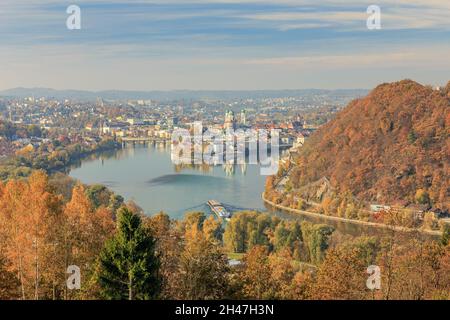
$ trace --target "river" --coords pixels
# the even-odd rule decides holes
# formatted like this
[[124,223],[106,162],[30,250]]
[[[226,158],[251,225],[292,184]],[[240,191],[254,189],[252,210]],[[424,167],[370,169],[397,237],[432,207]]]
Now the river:
[[259,165],[209,166],[180,168],[172,163],[170,155],[170,146],[162,144],[146,146],[138,145],[118,150],[96,154],[82,160],[71,169],[70,176],[88,184],[102,184],[129,200],[133,200],[149,214],[153,214],[162,211],[177,219],[181,218],[186,211],[207,209],[205,203],[209,200],[217,200],[236,209],[248,209],[265,210],[261,197],[265,182],[265,176],[260,175]]
[[362,235],[378,235],[388,231],[377,228],[366,226],[291,213],[287,213],[272,209],[264,204],[261,197],[264,188],[266,176],[260,175],[260,165],[209,166],[193,167],[178,167],[172,163],[170,153],[170,146],[163,144],[156,144],[147,146],[138,145],[126,147],[122,149],[98,153],[81,160],[70,169],[70,176],[87,184],[103,184],[127,200],[131,200],[138,204],[146,213],[151,215],[163,211],[175,219],[181,219],[187,211],[202,211],[210,213],[209,209],[205,203],[209,200],[216,200],[223,203],[230,211],[249,210],[267,211],[286,219],[306,220],[316,223],[323,223],[333,226],[342,234],[355,236]]

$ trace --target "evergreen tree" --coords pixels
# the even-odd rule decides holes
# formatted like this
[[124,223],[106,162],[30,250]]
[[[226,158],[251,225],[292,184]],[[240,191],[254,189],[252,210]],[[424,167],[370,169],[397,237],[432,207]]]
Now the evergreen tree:
[[101,295],[107,299],[140,299],[144,300],[156,298],[160,291],[159,260],[155,254],[155,239],[146,231],[142,225],[140,217],[126,208],[121,208],[118,213],[117,230],[116,235],[111,239],[107,243],[100,254],[99,263],[99,268],[97,277],[100,288]]
[[450,240],[450,226],[447,224],[445,224],[443,228],[443,230],[441,238],[441,243],[443,246],[447,246],[449,244]]

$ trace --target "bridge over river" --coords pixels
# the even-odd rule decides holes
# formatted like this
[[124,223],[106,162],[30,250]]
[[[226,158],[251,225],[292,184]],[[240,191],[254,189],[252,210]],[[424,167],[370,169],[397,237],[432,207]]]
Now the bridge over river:
[[132,144],[141,144],[146,145],[144,144],[163,143],[169,143],[171,139],[166,138],[154,137],[124,137],[119,140],[123,144],[131,143]]

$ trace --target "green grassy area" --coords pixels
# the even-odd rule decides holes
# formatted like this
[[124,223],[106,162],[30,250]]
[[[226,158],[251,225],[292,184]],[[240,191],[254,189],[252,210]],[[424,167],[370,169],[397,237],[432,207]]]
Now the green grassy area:
[[229,252],[228,255],[228,259],[241,260],[242,260],[245,255],[244,253],[237,253]]

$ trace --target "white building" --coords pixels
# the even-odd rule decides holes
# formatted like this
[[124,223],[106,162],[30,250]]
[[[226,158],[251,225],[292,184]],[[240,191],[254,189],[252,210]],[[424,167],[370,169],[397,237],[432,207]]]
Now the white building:
[[134,118],[129,118],[125,121],[131,125],[142,125],[144,124],[143,120]]

